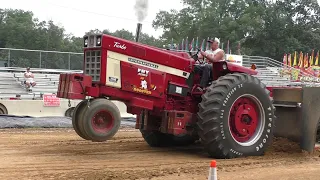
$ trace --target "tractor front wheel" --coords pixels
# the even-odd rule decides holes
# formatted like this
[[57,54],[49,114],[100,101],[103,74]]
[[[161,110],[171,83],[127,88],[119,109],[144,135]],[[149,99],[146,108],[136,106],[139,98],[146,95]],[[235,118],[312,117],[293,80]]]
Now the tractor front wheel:
[[217,158],[232,158],[244,156],[256,156],[263,155],[267,147],[272,141],[275,117],[275,109],[272,100],[269,95],[270,92],[267,90],[265,85],[263,84],[256,78],[247,74],[229,74],[220,78],[212,83],[212,84],[202,96],[202,101],[199,105],[199,110],[198,114],[199,118],[198,125],[198,133],[210,156]]
[[89,137],[89,139],[95,142],[100,142],[105,141],[112,138],[117,132],[119,130],[121,122],[121,115],[119,110],[117,106],[112,102],[108,100],[103,98],[98,98],[100,99],[95,99],[91,101],[89,106],[85,111],[81,120],[80,124],[81,124],[85,134]]
[[90,140],[90,139],[84,132],[84,131],[82,127],[84,127],[80,124],[82,117],[83,119],[83,115],[86,110],[87,106],[87,100],[83,100],[74,108],[72,116],[72,124],[75,131],[80,137],[86,140]]

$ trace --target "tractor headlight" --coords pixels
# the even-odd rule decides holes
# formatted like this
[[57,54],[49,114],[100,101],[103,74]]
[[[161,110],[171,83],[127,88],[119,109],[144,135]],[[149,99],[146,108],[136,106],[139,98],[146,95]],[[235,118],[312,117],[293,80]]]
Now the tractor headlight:
[[101,46],[101,40],[102,40],[101,36],[97,36],[96,39],[96,46]]
[[227,63],[223,63],[222,68],[224,69],[222,70],[227,70]]
[[101,39],[99,38],[97,38],[97,45],[100,45],[101,43]]
[[84,47],[88,47],[88,37],[84,37]]

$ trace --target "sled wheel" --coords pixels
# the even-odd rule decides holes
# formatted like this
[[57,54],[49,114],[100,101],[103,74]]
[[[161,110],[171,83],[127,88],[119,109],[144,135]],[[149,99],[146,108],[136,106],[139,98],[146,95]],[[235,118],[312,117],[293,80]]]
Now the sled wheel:
[[68,117],[72,117],[74,112],[75,107],[70,107],[72,108],[68,108],[65,113],[65,116]]
[[91,102],[90,103],[90,107],[86,110],[82,119],[81,119],[83,126],[85,132],[92,141],[96,142],[100,142],[105,141],[112,138],[117,132],[119,130],[121,122],[121,117],[120,112],[117,106],[112,102],[106,99],[101,98],[99,99],[95,99]]
[[275,117],[275,109],[273,105],[273,101],[269,95],[270,93],[262,83],[256,78],[247,74],[236,73],[224,76],[213,82],[212,84],[202,96],[202,101],[199,105],[199,110],[198,114],[199,120],[197,124],[198,126],[198,133],[209,155],[216,158],[232,158],[244,156],[256,156],[263,155],[267,147],[272,141]]
[[0,114],[8,114],[8,110],[7,109],[3,104],[0,104]]
[[85,111],[87,107],[87,100],[83,100],[76,106],[73,112],[72,119],[72,124],[75,131],[80,137],[86,140],[90,140],[90,139],[87,135],[83,133],[84,131],[81,125],[78,124],[82,121],[79,120],[83,118],[83,114]]

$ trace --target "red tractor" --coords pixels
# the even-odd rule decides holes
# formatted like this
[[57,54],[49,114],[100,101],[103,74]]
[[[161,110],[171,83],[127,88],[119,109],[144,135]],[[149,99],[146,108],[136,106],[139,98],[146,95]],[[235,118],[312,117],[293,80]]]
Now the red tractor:
[[[259,79],[253,76],[258,72],[254,70],[223,61],[213,63],[213,73],[212,80],[205,92],[201,93],[194,91],[198,86],[200,77],[193,72],[197,58],[185,52],[176,52],[157,48],[103,34],[84,36],[84,65],[83,74],[61,74],[58,92],[58,97],[69,99],[84,99],[74,110],[72,121],[74,129],[78,135],[84,139],[99,142],[105,141],[113,137],[120,127],[121,118],[119,110],[111,100],[121,101],[126,104],[128,113],[137,115],[136,128],[140,130],[145,141],[152,147],[177,146],[188,145],[200,140],[210,156],[217,158],[231,158],[245,156],[263,155],[271,141],[274,135],[286,137],[302,142],[301,147],[310,151],[310,147],[314,145],[315,132],[310,133],[309,130],[315,131],[316,124],[310,123],[313,118],[307,117],[303,118],[306,123],[299,124],[306,109],[301,110],[302,96],[307,99],[301,88],[289,89],[284,88],[272,89],[274,97],[278,98],[277,104],[275,105],[268,89]],[[280,123],[279,128],[275,129],[275,106],[283,110],[281,116],[284,120]],[[309,95],[314,94],[312,88],[305,88]],[[284,95],[289,92],[290,96]],[[285,117],[291,115],[289,119]]]

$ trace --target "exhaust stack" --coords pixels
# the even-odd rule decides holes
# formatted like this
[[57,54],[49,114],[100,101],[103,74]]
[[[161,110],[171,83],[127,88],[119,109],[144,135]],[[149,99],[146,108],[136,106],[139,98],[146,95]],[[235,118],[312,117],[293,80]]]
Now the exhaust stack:
[[137,23],[136,36],[135,41],[138,42],[139,42],[139,37],[141,32],[142,26],[142,24],[141,23]]

